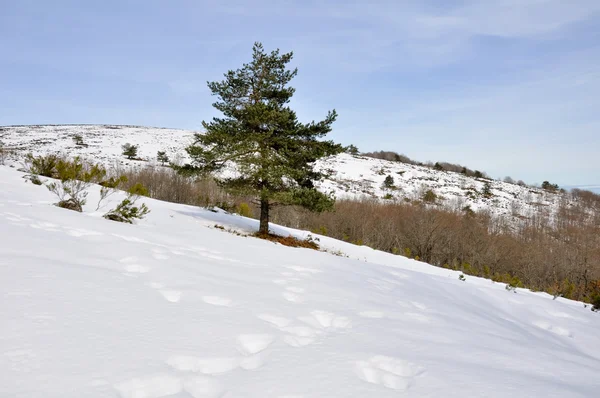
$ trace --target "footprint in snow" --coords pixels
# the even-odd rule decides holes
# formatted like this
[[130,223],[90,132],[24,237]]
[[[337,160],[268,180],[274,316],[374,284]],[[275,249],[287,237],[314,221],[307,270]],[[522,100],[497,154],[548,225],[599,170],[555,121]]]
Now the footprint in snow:
[[381,385],[394,390],[405,391],[415,383],[415,377],[424,373],[426,369],[422,367],[402,359],[385,356],[374,356],[365,361],[359,361],[355,362],[355,374],[362,380],[368,383]]
[[300,303],[304,301],[302,297],[302,296],[299,295],[291,292],[285,292],[282,294],[285,300],[296,303]]
[[243,334],[238,336],[237,341],[237,345],[238,349],[242,354],[247,355],[251,355],[256,354],[264,350],[273,343],[275,339],[272,335],[268,334]]
[[326,311],[316,310],[311,312],[309,316],[298,317],[298,319],[307,324],[318,329],[325,330],[340,330],[352,328],[352,324],[350,319],[344,316],[340,316]]
[[300,273],[306,275],[321,273],[323,271],[322,270],[301,266],[286,266],[284,267]]
[[180,301],[180,300],[182,296],[182,292],[177,290],[159,290],[159,292],[167,301],[175,303]]
[[386,316],[384,312],[378,311],[363,311],[358,314],[363,317],[368,318],[378,319],[383,318]]
[[165,254],[166,252],[166,250],[157,248],[154,248],[150,251],[152,251],[152,255],[155,259],[162,260],[166,260],[170,258],[169,256]]
[[216,306],[232,307],[233,303],[231,299],[217,296],[203,296],[202,299],[205,303]]
[[271,324],[272,325],[278,328],[283,328],[290,325],[292,321],[286,318],[272,315],[268,314],[261,314],[257,316],[260,319]]
[[150,271],[150,268],[139,264],[129,264],[125,266],[125,270],[130,273],[146,273]]
[[121,398],[159,398],[171,396],[184,392],[194,398],[217,398],[221,397],[225,394],[226,390],[220,382],[212,378],[195,376],[183,378],[162,373],[131,379],[114,385]]
[[50,232],[59,232],[58,226],[55,224],[44,222],[39,222],[37,223],[33,223],[29,225],[32,228],[37,229],[41,229]]
[[71,236],[77,237],[92,236],[99,236],[104,235],[103,233],[91,230],[88,230],[79,228],[77,229],[71,229],[67,230],[67,234]]
[[201,358],[192,356],[183,356],[172,356],[167,360],[167,364],[177,371],[200,373],[208,375],[213,375],[227,373],[239,367],[240,361],[238,358],[226,357]]
[[533,325],[544,330],[546,330],[559,336],[569,337],[572,338],[574,337],[573,333],[569,330],[565,328],[557,326],[554,326],[549,323],[545,321],[534,321]]

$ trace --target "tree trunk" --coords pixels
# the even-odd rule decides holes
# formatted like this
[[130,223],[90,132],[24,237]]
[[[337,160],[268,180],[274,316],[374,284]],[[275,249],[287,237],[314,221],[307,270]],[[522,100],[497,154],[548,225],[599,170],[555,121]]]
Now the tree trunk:
[[266,198],[261,198],[260,202],[261,206],[260,219],[259,234],[264,235],[268,234],[269,230],[269,200]]

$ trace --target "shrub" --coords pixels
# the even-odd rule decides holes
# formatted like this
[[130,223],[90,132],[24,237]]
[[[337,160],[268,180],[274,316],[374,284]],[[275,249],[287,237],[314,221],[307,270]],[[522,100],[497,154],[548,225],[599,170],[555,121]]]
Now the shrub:
[[83,163],[78,156],[71,161],[64,159],[59,159],[54,168],[54,177],[61,181],[48,184],[46,187],[60,199],[56,206],[81,212],[87,200],[87,190],[93,183],[101,181],[106,174],[106,170],[100,165]]
[[393,195],[390,193],[388,193],[384,195],[383,198],[383,199],[388,200],[389,200],[393,199]]
[[165,151],[158,151],[157,154],[157,159],[164,167],[165,163],[167,163],[169,162],[169,158]]
[[114,209],[105,214],[103,217],[110,220],[120,222],[133,224],[134,219],[143,219],[150,211],[144,203],[140,206],[135,206],[136,199],[130,195],[125,199]]
[[144,185],[140,183],[136,183],[136,184],[129,188],[127,191],[130,196],[136,196],[134,197],[144,196],[148,196],[148,190]]
[[252,217],[252,212],[250,207],[247,203],[243,202],[239,204],[237,208],[237,213],[242,216],[245,217]]
[[125,143],[127,144],[122,145],[122,154],[128,158],[126,159],[135,159],[137,156],[138,145],[133,145],[129,143]]
[[422,199],[424,202],[433,203],[437,200],[437,195],[430,189],[423,194]]
[[391,189],[395,188],[394,184],[396,184],[392,175],[387,175],[383,183],[383,188]]
[[31,175],[29,178],[30,181],[35,185],[41,185],[43,184],[40,178],[36,175]]
[[552,192],[558,191],[559,187],[557,184],[551,184],[550,182],[546,181],[545,180],[542,184],[542,189]]
[[127,176],[122,175],[118,177],[110,177],[109,179],[101,181],[99,184],[101,186],[100,193],[100,198],[96,207],[96,211],[100,209],[102,201],[103,201],[116,192],[119,187],[127,182]]
[[81,134],[74,134],[72,138],[75,144],[75,145],[80,146],[86,146],[87,148],[87,144],[84,143],[83,138]]
[[3,146],[2,142],[0,142],[0,165],[4,165],[6,161],[11,153],[8,149]]
[[359,155],[359,151],[357,147],[354,145],[350,144],[350,145],[344,148],[344,151],[349,154],[354,155]]
[[61,158],[57,155],[53,154],[46,155],[34,156],[30,153],[25,156],[23,165],[26,172],[32,174],[52,178],[56,177],[56,167],[58,163]]
[[592,311],[600,311],[600,292],[592,297],[590,301],[592,305]]
[[493,195],[491,188],[491,184],[488,182],[487,181],[484,185],[482,193],[485,198],[491,198]]

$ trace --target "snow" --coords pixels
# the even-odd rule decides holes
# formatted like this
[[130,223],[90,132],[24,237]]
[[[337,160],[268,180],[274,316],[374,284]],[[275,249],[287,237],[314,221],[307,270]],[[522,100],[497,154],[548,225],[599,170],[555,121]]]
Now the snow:
[[[240,232],[257,230],[257,221],[221,212],[145,199],[152,213],[134,225],[108,221],[100,216],[124,197],[115,193],[104,208],[95,212],[98,189],[93,189],[82,214],[52,206],[56,200],[48,190],[25,181],[22,174],[8,167],[0,167],[0,397],[80,398],[323,397],[596,397],[600,386],[600,316],[580,303],[526,290],[506,291],[505,285],[469,276],[462,282],[456,272],[315,235],[328,252],[289,247],[216,229],[215,224]],[[273,225],[276,233],[305,237],[308,233]]]
[[[338,198],[359,199],[364,197],[381,199],[387,197],[397,201],[421,199],[424,192],[431,189],[439,198],[438,205],[452,210],[461,211],[467,205],[474,211],[485,211],[516,224],[543,211],[553,214],[564,196],[534,188],[505,183],[500,181],[477,179],[457,173],[436,170],[425,167],[346,154],[340,155],[319,160],[316,164],[317,170],[332,170],[332,176],[317,184],[317,188],[325,192],[332,192]],[[140,167],[156,164],[157,151],[165,151],[171,160],[177,163],[189,162],[189,158],[184,150],[193,140],[194,131],[134,126],[83,125],[59,125],[55,126],[12,126],[0,127],[0,140],[6,147],[16,149],[21,154],[30,152],[36,155],[52,153],[67,153],[72,156],[78,155],[109,166]],[[121,145],[127,143],[138,145],[138,157],[143,160],[128,160],[122,155]],[[381,187],[387,175],[393,176],[395,188],[391,189]],[[72,138],[77,134],[81,135],[86,146],[77,146]],[[492,197],[486,198],[482,193],[486,183],[490,184]],[[235,170],[229,169],[224,172],[229,176]]]

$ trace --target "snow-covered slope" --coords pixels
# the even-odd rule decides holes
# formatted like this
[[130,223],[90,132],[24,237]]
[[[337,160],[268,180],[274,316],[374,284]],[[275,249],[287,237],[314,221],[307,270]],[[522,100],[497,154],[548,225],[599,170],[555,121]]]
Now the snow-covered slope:
[[[333,171],[332,177],[318,185],[321,190],[334,193],[338,198],[350,198],[354,199],[366,197],[387,198],[398,200],[420,200],[427,190],[432,190],[438,198],[437,204],[457,211],[469,205],[473,211],[488,211],[493,215],[506,217],[512,221],[530,217],[537,212],[546,211],[550,214],[557,208],[562,196],[542,190],[498,181],[477,179],[457,173],[439,171],[424,167],[346,154],[320,160],[316,168]],[[57,126],[26,126],[0,127],[0,140],[6,147],[15,149],[21,154],[31,152],[35,154],[64,153],[86,157],[111,165],[116,163],[127,166],[143,166],[156,161],[156,151],[165,151],[172,160],[178,162],[190,161],[183,149],[191,143],[193,131],[127,126],[89,125],[61,125]],[[122,156],[121,144],[129,143],[139,145],[138,156],[146,161],[131,161]],[[395,188],[382,188],[387,175],[393,176]],[[81,135],[84,145],[76,145],[73,138],[77,134]],[[490,196],[483,195],[486,183],[490,184]]]
[[[100,215],[123,198],[115,194],[102,211],[94,212],[97,189],[91,192],[83,214],[52,206],[55,199],[47,189],[27,183],[15,169],[0,167],[0,396],[33,398],[286,397],[596,397],[600,386],[600,316],[579,303],[520,289],[515,293],[505,290],[504,285],[468,276],[465,281],[458,280],[458,273],[321,236],[321,246],[349,257],[305,249],[290,248],[249,237],[238,236],[213,227],[217,224],[240,231],[255,231],[256,220],[144,198],[152,213],[134,226],[103,219]],[[273,226],[276,232],[304,237],[306,233]]]

